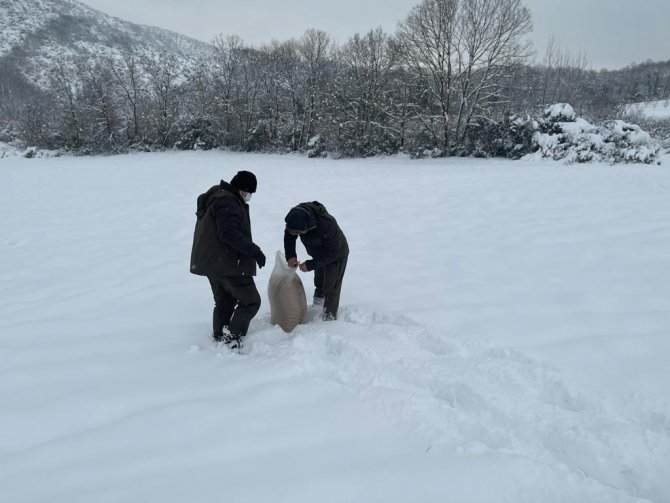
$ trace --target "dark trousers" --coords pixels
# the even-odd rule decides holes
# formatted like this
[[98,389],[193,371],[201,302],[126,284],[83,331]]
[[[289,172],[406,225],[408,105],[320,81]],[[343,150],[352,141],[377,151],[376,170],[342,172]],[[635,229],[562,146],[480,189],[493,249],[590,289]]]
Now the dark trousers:
[[323,320],[333,320],[337,318],[337,313],[339,306],[341,289],[344,275],[347,263],[346,257],[322,268],[314,270],[314,280],[315,290],[314,294],[315,300],[323,298]]
[[257,314],[261,304],[261,299],[252,276],[228,276],[226,277],[208,277],[213,293],[215,305],[213,312],[213,332],[215,336],[221,335],[226,327],[232,336],[242,337],[246,335],[252,318]]

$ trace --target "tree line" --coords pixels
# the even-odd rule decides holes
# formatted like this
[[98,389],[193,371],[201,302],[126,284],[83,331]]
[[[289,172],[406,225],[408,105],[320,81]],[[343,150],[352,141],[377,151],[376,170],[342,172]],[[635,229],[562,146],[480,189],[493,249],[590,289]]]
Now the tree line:
[[252,47],[236,36],[219,37],[212,42],[211,54],[189,62],[172,54],[151,55],[127,49],[120,57],[83,55],[59,60],[48,71],[48,84],[28,101],[19,99],[0,84],[0,111],[4,120],[4,135],[18,138],[30,145],[83,152],[116,152],[130,149],[203,148],[223,147],[247,151],[299,151],[314,155],[329,153],[345,156],[361,156],[407,152],[413,155],[469,155],[475,151],[497,155],[486,143],[514,122],[515,115],[536,113],[549,103],[570,102],[581,115],[594,117],[611,115],[634,95],[636,100],[670,96],[670,64],[653,67],[653,76],[647,77],[643,67],[616,72],[587,71],[585,58],[570,55],[551,42],[541,64],[530,64],[531,49],[525,40],[532,27],[531,15],[519,0],[422,0],[390,35],[379,28],[355,35],[338,47],[324,31],[308,30],[299,38]]

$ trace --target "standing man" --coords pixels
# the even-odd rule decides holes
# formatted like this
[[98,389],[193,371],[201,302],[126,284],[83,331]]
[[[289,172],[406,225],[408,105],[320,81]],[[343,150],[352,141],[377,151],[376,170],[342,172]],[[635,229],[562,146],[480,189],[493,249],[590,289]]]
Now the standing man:
[[213,337],[216,342],[222,341],[233,349],[240,349],[243,337],[247,334],[250,322],[260,308],[261,299],[253,278],[256,273],[256,265],[262,269],[267,259],[261,250],[252,240],[248,202],[258,186],[254,173],[240,170],[229,183],[222,181],[197,198],[197,219],[194,235],[190,269],[192,273],[208,277],[213,293],[215,305],[213,313]]
[[[291,209],[285,217],[286,227],[284,235],[284,247],[287,263],[291,268],[299,267],[302,272],[314,271],[314,305],[323,305],[323,320],[336,320],[342,283],[348,259],[349,249],[347,241],[335,218],[327,212],[326,208],[319,201],[301,203]],[[299,263],[296,252],[296,242],[298,235],[312,259]]]

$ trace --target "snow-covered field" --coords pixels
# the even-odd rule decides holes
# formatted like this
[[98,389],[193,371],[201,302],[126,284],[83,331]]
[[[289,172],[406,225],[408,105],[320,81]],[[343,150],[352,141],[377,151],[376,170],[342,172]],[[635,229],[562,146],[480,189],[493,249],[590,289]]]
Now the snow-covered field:
[[626,106],[626,114],[640,114],[652,118],[663,119],[670,118],[670,99],[665,100],[636,103],[630,104]]
[[[494,503],[669,502],[670,414],[670,158],[661,166],[616,166],[450,159],[418,161],[397,158],[341,161],[210,152],[139,154],[106,158],[0,159],[0,499],[7,503],[50,502],[305,502],[489,502]],[[256,172],[260,186],[251,203],[253,233],[269,260],[256,279],[265,303],[255,319],[243,354],[232,354],[208,342],[212,302],[207,280],[188,274],[196,195],[242,168]],[[288,335],[270,325],[266,288],[275,253],[281,246],[284,215],[293,204],[316,198],[337,217],[352,248],[338,322],[309,322]],[[311,275],[302,276],[309,295]]]

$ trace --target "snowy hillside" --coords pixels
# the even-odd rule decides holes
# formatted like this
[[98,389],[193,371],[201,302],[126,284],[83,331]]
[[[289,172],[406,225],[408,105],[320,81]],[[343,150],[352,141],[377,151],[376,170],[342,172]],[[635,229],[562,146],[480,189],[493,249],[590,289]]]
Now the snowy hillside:
[[171,52],[185,63],[210,50],[208,44],[159,28],[137,25],[102,13],[74,0],[7,0],[0,3],[0,67],[7,65],[20,69],[30,82],[40,84],[46,81],[44,71],[60,58],[81,54],[116,56],[130,49],[140,56]]
[[[0,482],[2,501],[13,502],[319,502],[662,503],[670,501],[667,462],[670,457],[670,289],[670,173],[665,165],[567,166],[551,162],[459,159],[412,161],[400,158],[335,161],[271,155],[244,155],[211,151],[88,158],[0,159],[0,406]],[[256,276],[263,303],[242,354],[232,354],[208,341],[212,303],[207,281],[188,272],[196,195],[242,168],[256,172],[260,188],[251,201],[253,236],[269,258],[282,246],[283,216],[297,202],[318,199],[337,217],[352,248],[337,322],[312,321],[288,335],[270,324],[266,290],[271,264]],[[311,275],[301,275],[309,295]]]

